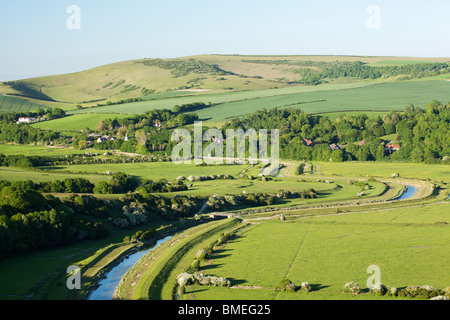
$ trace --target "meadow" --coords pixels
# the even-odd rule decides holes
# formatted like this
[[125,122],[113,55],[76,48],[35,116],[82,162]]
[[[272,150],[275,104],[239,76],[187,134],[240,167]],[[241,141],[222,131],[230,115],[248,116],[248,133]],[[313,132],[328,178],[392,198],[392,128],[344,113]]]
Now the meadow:
[[[42,174],[48,173],[52,177],[58,175],[58,172],[77,174],[99,180],[108,178],[101,175],[107,171],[114,172],[123,172],[141,180],[155,180],[166,179],[173,182],[179,177],[220,175],[230,174],[234,179],[223,179],[199,181],[194,181],[188,191],[175,192],[171,194],[178,194],[188,196],[198,195],[208,197],[214,194],[221,196],[231,194],[236,195],[245,193],[264,193],[277,194],[282,190],[296,192],[312,189],[317,191],[321,200],[310,200],[305,202],[330,201],[354,199],[357,193],[361,191],[361,187],[356,185],[348,185],[346,179],[335,179],[327,182],[323,181],[317,182],[317,179],[311,176],[307,178],[291,176],[288,171],[290,167],[285,168],[281,172],[282,177],[275,177],[270,181],[260,181],[256,179],[262,167],[261,163],[255,166],[247,165],[214,165],[210,166],[184,165],[177,165],[171,162],[156,162],[152,163],[141,163],[78,165],[43,167]],[[371,188],[367,192],[365,197],[376,197],[384,191],[384,185],[377,182],[370,182]],[[282,201],[286,204],[300,202],[304,203],[304,199]],[[246,172],[244,178],[239,178],[242,172]],[[339,184],[340,188],[338,192],[333,191]],[[247,175],[254,176],[253,180],[248,179]],[[186,179],[185,184],[191,184]]]
[[70,115],[66,117],[49,121],[45,121],[33,124],[31,126],[36,128],[43,129],[51,130],[74,131],[79,131],[88,128],[95,131],[97,123],[101,120],[118,118],[119,119],[129,117],[129,114],[77,114],[75,115]]
[[[446,288],[450,282],[450,277],[447,272],[448,266],[445,256],[450,246],[448,203],[423,208],[407,209],[398,209],[391,211],[340,216],[301,219],[292,221],[259,221],[240,236],[231,241],[219,251],[217,257],[212,257],[210,262],[204,269],[205,273],[233,279],[232,285],[245,286],[242,288],[229,289],[206,287],[194,287],[186,292],[184,299],[240,299],[244,297],[248,299],[301,299],[316,298],[353,299],[353,295],[341,294],[344,285],[349,282],[357,282],[364,290],[369,276],[366,272],[369,266],[376,265],[381,268],[381,282],[387,286],[401,288],[411,285],[430,285],[436,288]],[[313,288],[313,297],[303,293],[281,294],[272,290],[286,277],[298,285],[307,281]],[[260,287],[260,289],[245,289],[244,287]]]
[[400,178],[421,179],[425,180],[429,179],[450,182],[450,167],[447,165],[435,165],[395,162],[345,162],[337,164],[330,162],[318,162],[314,164],[316,174],[327,176],[346,177],[372,177],[391,178],[393,173],[398,173]]
[[[287,221],[268,220],[274,213],[243,216],[250,224],[243,234],[217,250],[216,255],[201,269],[207,274],[229,278],[236,289],[190,286],[181,299],[374,299],[374,296],[364,295],[357,296],[340,293],[344,284],[351,281],[359,282],[363,287],[369,275],[365,273],[369,265],[378,264],[382,271],[382,282],[389,286],[430,285],[440,288],[448,286],[446,253],[450,245],[448,226],[450,219],[448,202],[436,203],[431,200],[421,205],[420,199],[410,206],[405,202],[402,207],[393,207],[375,211],[376,206],[365,209],[354,208],[337,214],[334,208],[319,208],[329,202],[357,201],[355,195],[361,188],[355,185],[347,185],[348,177],[367,179],[372,176],[390,178],[392,172],[399,172],[401,178],[446,177],[447,166],[431,166],[412,164],[408,166],[391,163],[349,163],[350,167],[346,168],[347,163],[313,163],[319,174],[295,176],[293,168],[299,164],[291,161],[289,166],[281,171],[281,175],[268,182],[244,179],[203,181],[195,182],[190,190],[179,193],[186,195],[203,195],[251,192],[276,192],[282,189],[300,191],[310,187],[318,190],[320,195],[317,199],[280,202],[280,207],[298,203],[307,206],[320,206],[299,217],[286,213]],[[67,291],[61,285],[67,261],[88,266],[85,271],[87,282],[93,281],[102,268],[106,268],[122,252],[128,248],[122,244],[123,237],[134,233],[137,229],[117,230],[108,225],[112,235],[103,240],[62,248],[45,250],[5,260],[0,265],[2,273],[0,298],[27,299],[32,293],[37,298],[68,298]],[[175,165],[171,162],[60,166],[44,172],[12,168],[1,168],[0,175],[7,180],[32,180],[37,182],[72,177],[84,177],[94,182],[108,179],[107,175],[99,175],[107,170],[124,172],[145,179],[175,179],[179,176],[221,174],[228,174],[238,177],[241,172],[257,176],[260,166],[239,165],[231,166],[215,166]],[[185,244],[194,241],[171,269],[166,285],[153,294],[167,298],[172,297],[173,284],[170,279],[183,271],[199,250],[214,240],[218,232],[197,239],[181,236]],[[285,276],[297,284],[307,280],[314,290],[310,293],[285,293],[273,290]],[[369,201],[383,192],[383,183],[371,182],[371,188],[366,196]],[[144,298],[149,284],[144,282],[137,285],[139,296]],[[160,228],[168,223],[161,219],[153,221],[148,227]],[[32,275],[26,271],[38,261],[43,261]],[[337,185],[343,186],[339,191],[320,193],[321,190],[329,190]],[[170,254],[162,250],[157,254],[163,254],[164,259],[170,259]],[[13,282],[22,273],[28,274],[23,280]],[[262,289],[245,289],[239,286],[256,286]],[[151,270],[148,279],[160,274]],[[173,196],[178,193],[170,193],[163,196]],[[99,261],[91,265],[88,261]],[[384,174],[375,175],[379,170]],[[327,178],[332,183],[324,183]]]
[[358,88],[324,91],[319,91],[306,93],[285,95],[263,98],[257,98],[245,101],[225,103],[214,107],[196,112],[201,119],[206,119],[214,121],[226,120],[236,116],[240,116],[260,110],[264,108],[269,109],[275,107],[292,107],[299,108],[308,113],[315,113],[353,111],[360,111],[361,114],[365,111],[403,111],[410,103],[419,106],[424,106],[434,99],[446,102],[450,99],[450,82],[446,81],[430,81],[412,82],[404,82],[386,83]]
[[68,172],[60,173],[56,172],[40,171],[28,169],[5,167],[0,167],[0,179],[10,181],[22,181],[31,180],[34,182],[44,182],[58,180],[62,181],[68,178],[83,178],[88,180],[95,184],[99,182],[108,180],[108,177],[104,175],[88,174],[72,173]]
[[98,150],[88,149],[82,150],[70,148],[56,147],[49,147],[41,145],[27,145],[5,144],[0,144],[0,154],[9,155],[14,155],[37,156],[62,156],[74,154],[83,154],[86,152],[98,152]]
[[28,101],[24,99],[19,98],[0,94],[0,112],[24,112],[33,111],[43,107],[43,105],[42,105]]
[[373,82],[361,82],[342,84],[326,84],[314,87],[301,86],[293,88],[271,89],[267,90],[235,92],[218,94],[208,94],[200,96],[195,96],[138,102],[128,104],[107,106],[73,111],[73,113],[122,113],[139,114],[154,109],[166,108],[171,109],[176,105],[201,101],[206,103],[211,102],[215,106],[194,112],[203,120],[216,121],[225,121],[233,117],[245,115],[259,110],[280,107],[292,107],[299,108],[308,113],[352,112],[356,111],[379,112],[386,112],[391,110],[402,111],[410,104],[425,107],[431,100],[437,100],[445,103],[450,100],[450,82],[442,80],[425,81],[410,81],[379,83]]
[[248,167],[244,165],[232,165],[210,166],[184,165],[177,165],[170,161],[171,162],[152,162],[109,164],[79,165],[44,167],[40,168],[50,173],[58,173],[58,171],[77,173],[81,172],[88,175],[97,173],[104,174],[108,171],[113,172],[122,172],[143,179],[157,180],[166,179],[169,181],[174,181],[180,176],[187,178],[191,175],[194,176],[209,175],[228,174],[234,177],[238,177],[241,171]]
[[[429,285],[442,289],[450,285],[448,267],[450,208],[449,192],[450,170],[449,165],[431,165],[401,162],[313,162],[307,174],[297,175],[298,162],[286,160],[287,167],[269,181],[250,179],[245,175],[258,177],[262,165],[222,165],[216,166],[176,165],[171,161],[81,165],[57,165],[36,170],[0,166],[0,180],[42,182],[82,177],[96,184],[111,179],[106,173],[124,172],[142,181],[166,179],[170,182],[182,176],[232,175],[235,179],[194,181],[187,191],[155,194],[163,197],[224,195],[250,193],[278,193],[282,190],[298,192],[314,188],[318,198],[279,199],[274,205],[224,212],[234,218],[213,222],[208,210],[194,216],[151,214],[149,223],[128,229],[119,229],[111,217],[123,217],[124,199],[133,194],[95,195],[96,198],[111,200],[115,205],[109,211],[111,219],[82,215],[89,222],[101,221],[109,231],[107,238],[79,242],[74,245],[19,254],[0,261],[0,299],[84,299],[86,292],[69,293],[64,284],[68,263],[83,267],[84,287],[93,285],[124,254],[142,243],[138,241],[125,242],[123,238],[133,236],[139,230],[155,229],[158,237],[173,235],[173,239],[140,262],[124,280],[118,297],[126,299],[181,299],[185,300],[330,299],[387,299],[366,294],[356,295],[342,293],[343,285],[354,280],[366,291],[367,267],[375,264],[381,268],[381,280],[385,285],[400,288],[412,285]],[[290,107],[332,119],[363,112],[373,119],[392,110],[403,111],[410,103],[423,108],[434,99],[446,104],[450,99],[449,73],[399,82],[400,76],[368,80],[344,77],[316,86],[301,85],[300,62],[317,61],[363,61],[372,66],[401,66],[433,61],[448,62],[448,58],[345,57],[291,56],[286,65],[284,56],[247,56],[207,55],[194,57],[198,64],[192,68],[192,57],[174,59],[179,69],[156,67],[161,61],[137,60],[108,65],[77,73],[23,80],[16,87],[0,82],[0,112],[30,111],[46,105],[70,110],[68,117],[32,124],[35,128],[58,131],[67,138],[86,128],[94,129],[99,120],[140,114],[153,109],[171,109],[176,105],[198,102],[212,103],[211,107],[196,112],[204,122],[218,127],[230,119],[264,109]],[[231,280],[232,288],[189,286],[181,297],[174,296],[175,276],[187,270],[198,251],[220,238],[221,233],[239,229],[238,236],[215,248],[215,253],[201,264],[201,272]],[[0,145],[0,155],[59,156],[97,152],[104,158],[110,157],[97,150],[47,147],[40,145]],[[297,284],[309,282],[313,291],[291,293],[274,290],[285,277]],[[411,200],[389,201],[400,195],[407,184],[418,186],[419,190]],[[28,92],[51,97],[54,101],[39,100],[38,96],[21,99],[5,94],[21,94],[20,88]],[[144,99],[139,102],[119,104],[113,103],[130,97]],[[206,224],[178,232],[200,221]],[[356,196],[365,188],[364,183],[370,185],[362,197]],[[266,60],[266,63],[252,62],[252,59]],[[61,199],[69,194],[54,194]],[[108,101],[114,104],[98,107]],[[396,139],[394,133],[385,139]],[[74,110],[81,103],[84,108]]]
[[326,84],[319,86],[292,86],[281,88],[273,88],[269,89],[232,91],[217,93],[193,93],[180,97],[171,97],[160,99],[147,98],[146,101],[107,106],[86,108],[81,110],[75,110],[70,113],[74,114],[85,113],[119,113],[140,114],[153,109],[171,109],[176,105],[180,105],[198,102],[202,102],[216,104],[244,101],[255,99],[266,98],[290,95],[320,91],[330,91],[356,88],[373,85],[377,81],[358,81],[354,82],[333,84]]

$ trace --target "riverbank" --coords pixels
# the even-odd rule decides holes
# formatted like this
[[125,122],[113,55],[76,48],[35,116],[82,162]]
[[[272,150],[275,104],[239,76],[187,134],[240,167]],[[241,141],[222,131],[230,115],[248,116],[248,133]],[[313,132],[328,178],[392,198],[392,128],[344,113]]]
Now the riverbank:
[[87,300],[114,300],[114,293],[122,278],[131,267],[141,259],[144,255],[153,250],[173,236],[168,236],[164,238],[159,240],[153,245],[149,248],[144,249],[136,251],[126,255],[124,259],[115,267],[111,269],[99,283],[96,289],[92,291]]
[[155,246],[158,241],[165,238],[199,225],[212,221],[209,219],[203,219],[201,220],[186,220],[183,224],[166,226],[154,237],[144,242],[138,241],[127,243],[118,243],[106,248],[94,256],[89,258],[91,261],[84,265],[79,266],[82,274],[82,289],[77,291],[76,295],[71,294],[70,299],[79,300],[88,300],[92,293],[100,286],[100,282],[106,278],[108,273],[110,272],[124,261],[129,256],[145,250],[150,249]]

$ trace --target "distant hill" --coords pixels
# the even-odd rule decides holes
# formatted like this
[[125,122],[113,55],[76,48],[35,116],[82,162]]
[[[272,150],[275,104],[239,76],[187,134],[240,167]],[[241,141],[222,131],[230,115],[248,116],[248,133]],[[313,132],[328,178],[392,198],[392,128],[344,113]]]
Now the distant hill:
[[[77,104],[87,107],[116,102],[122,100],[134,98],[149,100],[185,95],[198,95],[238,91],[260,90],[302,85],[305,78],[308,77],[314,80],[318,73],[322,72],[325,64],[360,61],[371,66],[400,66],[433,62],[449,62],[450,58],[412,58],[337,56],[261,56],[225,55],[202,55],[173,59],[144,59],[119,62],[75,73],[5,82],[0,83],[0,93],[28,101],[28,102],[49,107],[60,107],[66,109],[74,109]],[[331,79],[326,82],[342,82],[342,79]],[[6,110],[0,104],[0,112]],[[359,81],[349,78],[344,81]]]

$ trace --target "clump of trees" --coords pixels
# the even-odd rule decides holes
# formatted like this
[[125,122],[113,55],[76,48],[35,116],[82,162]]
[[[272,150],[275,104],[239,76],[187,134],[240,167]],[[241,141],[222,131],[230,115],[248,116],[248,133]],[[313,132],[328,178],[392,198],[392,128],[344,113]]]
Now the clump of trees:
[[[405,288],[400,289],[393,287],[388,287],[381,283],[377,283],[374,287],[369,290],[368,289],[368,293],[378,296],[405,297],[423,299],[437,299],[441,298],[449,300],[450,295],[450,288],[446,288],[442,290],[427,285],[423,286],[409,286]],[[363,292],[361,288],[356,282],[350,282],[344,285],[344,292],[349,293],[355,294],[359,294]]]
[[277,289],[284,292],[295,292],[299,291],[306,292],[310,292],[312,289],[308,282],[302,282],[300,286],[295,285],[292,281],[286,278],[281,280],[279,284]]
[[221,75],[234,74],[232,73],[221,69],[218,65],[214,64],[209,64],[199,60],[191,59],[173,59],[169,60],[159,59],[147,59],[140,62],[147,66],[153,66],[167,70],[171,70],[171,73],[176,77],[180,77],[185,76],[191,73],[200,74],[205,73],[215,75]]
[[93,188],[93,192],[97,194],[121,194],[135,189],[138,185],[137,181],[127,174],[121,172],[117,172],[107,181],[101,181]]
[[[77,199],[68,199],[64,201],[49,195],[45,197],[25,184],[15,184],[9,185],[1,181],[2,186],[0,196],[0,259],[19,253],[45,248],[51,248],[76,242],[76,241],[103,238],[109,233],[101,221],[88,221],[72,209],[77,206]],[[83,206],[83,211],[88,208]]]
[[285,199],[297,199],[295,198],[309,199],[316,198],[317,194],[314,188],[297,192],[293,192],[286,190],[280,190],[277,194],[259,193],[245,193],[237,195],[229,195],[221,196],[214,194],[208,198],[207,204],[209,209],[213,211],[223,211],[234,210],[247,207],[253,207],[268,206],[276,204]]
[[146,241],[155,237],[157,233],[156,230],[152,229],[148,229],[150,230],[141,230],[137,231],[134,235],[130,236],[126,236],[123,240],[125,242],[142,241]]
[[51,248],[70,244],[76,241],[98,239],[106,236],[108,232],[101,222],[92,222],[72,216],[68,213],[53,209],[49,210],[32,212],[25,214],[18,213],[10,217],[7,215],[0,215],[0,259],[19,253],[27,252],[44,248]]
[[[280,157],[286,159],[313,161],[331,161],[335,162],[350,161],[375,161],[408,160],[419,163],[450,163],[450,126],[448,120],[450,116],[450,103],[446,105],[438,101],[432,101],[423,109],[410,105],[402,112],[391,111],[382,117],[370,118],[363,113],[355,116],[348,116],[344,115],[334,121],[324,116],[317,116],[308,114],[297,108],[282,108],[259,111],[240,118],[235,118],[225,124],[221,129],[225,133],[227,129],[243,128],[243,130],[254,129],[280,130]],[[396,144],[400,145],[399,151],[393,151],[387,148],[391,141],[383,137],[395,135]],[[331,145],[341,146],[333,151]],[[309,146],[305,140],[314,141]]]
[[291,280],[287,279],[282,279],[279,284],[278,287],[279,290],[287,292],[295,292],[297,287]]
[[185,287],[188,285],[198,284],[204,286],[228,287],[232,286],[231,285],[231,281],[223,277],[213,276],[208,276],[200,273],[196,273],[192,274],[186,272],[180,274],[176,277],[177,283],[179,287],[178,292],[180,294],[185,294]]
[[212,103],[206,104],[202,102],[198,102],[196,103],[186,104],[180,105],[176,105],[172,110],[173,112],[178,114],[187,112],[191,112],[204,109],[212,106]]
[[249,62],[263,64],[274,64],[292,66],[302,66],[303,68],[292,69],[292,71],[301,74],[302,78],[296,81],[291,81],[288,83],[301,83],[309,85],[318,85],[328,81],[330,79],[346,78],[348,77],[362,79],[377,79],[383,77],[403,76],[403,79],[408,79],[421,78],[429,76],[434,76],[450,72],[450,66],[446,63],[430,63],[408,64],[395,66],[372,66],[360,61],[351,62],[347,61],[335,62],[307,61],[279,60],[246,60]]
[[184,183],[183,181],[179,180],[169,183],[166,179],[162,179],[157,181],[147,180],[143,181],[142,185],[138,187],[137,192],[139,192],[139,190],[143,190],[147,193],[163,193],[183,191],[187,190],[188,188]]

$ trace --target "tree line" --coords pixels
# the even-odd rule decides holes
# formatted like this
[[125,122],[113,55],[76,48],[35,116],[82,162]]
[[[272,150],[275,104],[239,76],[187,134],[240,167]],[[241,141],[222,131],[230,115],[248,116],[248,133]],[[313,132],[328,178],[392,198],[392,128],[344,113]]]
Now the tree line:
[[[285,159],[327,161],[374,161],[407,160],[420,163],[450,163],[450,103],[446,105],[436,101],[431,101],[424,109],[410,105],[402,112],[392,111],[381,117],[370,118],[364,114],[347,116],[343,115],[334,121],[325,116],[310,115],[299,109],[293,108],[273,109],[259,111],[241,118],[236,118],[230,121],[222,127],[223,133],[227,128],[256,129],[280,129],[280,157]],[[392,140],[401,147],[395,152],[386,148]],[[308,139],[313,144],[307,144]],[[333,149],[331,145],[338,147]]]
[[311,85],[318,85],[327,81],[327,79],[335,79],[349,77],[361,79],[377,79],[383,77],[388,77],[403,76],[403,80],[435,76],[450,72],[450,68],[449,64],[436,62],[430,63],[415,63],[402,65],[382,66],[373,66],[360,61],[351,62],[347,61],[334,62],[312,61],[273,60],[246,60],[247,62],[263,64],[288,65],[291,66],[302,66],[303,68],[291,70],[298,73],[303,77],[299,81],[291,81],[291,83],[296,82]]

